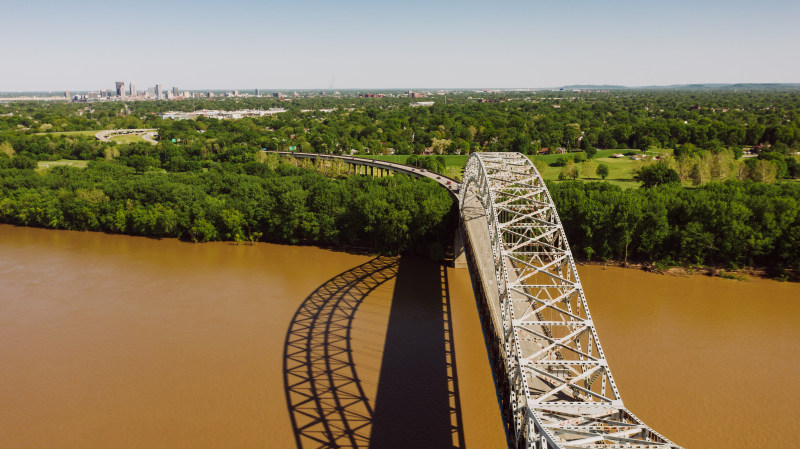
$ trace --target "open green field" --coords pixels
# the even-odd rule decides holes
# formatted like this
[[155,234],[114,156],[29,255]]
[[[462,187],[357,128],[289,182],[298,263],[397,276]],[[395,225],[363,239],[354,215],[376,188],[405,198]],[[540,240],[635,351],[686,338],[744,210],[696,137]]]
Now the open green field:
[[[597,151],[594,157],[588,162],[589,170],[585,169],[587,162],[578,163],[577,167],[580,174],[577,180],[592,181],[603,181],[600,177],[596,175],[596,169],[599,164],[605,164],[609,169],[609,174],[605,181],[625,189],[636,188],[641,184],[633,179],[635,169],[640,166],[643,162],[633,160],[628,157],[614,158],[609,157],[614,153],[625,154],[631,152],[639,154],[641,150],[621,149],[606,149]],[[540,173],[545,180],[557,181],[563,167],[551,165],[560,157],[565,156],[571,159],[581,153],[574,153],[529,156],[532,160],[544,163]],[[463,174],[463,170],[469,155],[443,155],[446,164],[445,175],[461,181]],[[360,157],[404,164],[409,155],[358,155]],[[646,152],[651,155],[659,154],[668,155],[673,151],[669,149],[654,149]]]
[[[636,188],[641,184],[633,179],[634,172],[643,162],[630,159],[629,157],[615,158],[610,157],[613,153],[624,154],[631,152],[639,154],[640,150],[620,149],[599,150],[590,161],[576,164],[580,174],[577,180],[594,181],[603,181],[596,173],[597,166],[604,163],[609,169],[609,173],[605,181],[625,189]],[[545,180],[557,180],[564,167],[551,166],[560,155],[552,155],[532,156],[533,160],[538,160],[546,164],[541,173]],[[650,155],[669,155],[673,151],[669,149],[655,149],[645,152]],[[572,159],[576,153],[568,153],[564,155]],[[586,164],[589,164],[589,170],[585,170]]]
[[56,161],[38,161],[38,169],[41,170],[49,168],[56,166],[70,166],[78,168],[86,168],[88,164],[88,161],[82,160],[71,160],[64,159]]
[[[641,162],[634,161],[627,157],[619,158],[609,158],[612,153],[623,153],[631,151],[639,153],[639,150],[599,150],[589,164],[593,167],[589,173],[584,173],[584,163],[578,163],[578,169],[581,174],[578,179],[589,181],[601,181],[600,177],[595,174],[596,168],[601,162],[609,167],[609,174],[605,181],[626,189],[639,187],[639,183],[633,180],[633,171]],[[562,155],[572,159],[577,153],[568,153],[564,155],[557,154],[536,156],[529,156],[532,160],[544,162],[544,166],[540,173],[544,179],[553,181],[557,180],[564,167],[556,167],[551,165]],[[445,176],[460,180],[463,175],[463,169],[468,159],[468,155],[443,155],[446,165]],[[359,155],[361,157],[404,164],[409,155]],[[657,153],[650,150],[649,154]]]
[[140,135],[132,134],[125,134],[127,135],[122,135],[110,137],[110,140],[116,142],[120,144],[126,144],[133,143],[146,142]]

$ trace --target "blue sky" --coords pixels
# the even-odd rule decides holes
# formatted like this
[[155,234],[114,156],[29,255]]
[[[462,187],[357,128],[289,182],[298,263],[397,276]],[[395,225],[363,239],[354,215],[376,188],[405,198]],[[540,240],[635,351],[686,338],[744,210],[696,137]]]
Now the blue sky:
[[633,86],[693,83],[800,82],[800,1],[606,0],[499,0],[492,2],[427,0],[393,1],[376,0],[310,1],[128,1],[105,0],[20,2],[3,0],[0,4],[0,91],[84,89],[112,88],[115,80],[134,81],[140,90],[161,82],[167,89],[174,85],[187,89],[270,89],[475,87],[480,88],[548,87],[575,84],[617,84]]

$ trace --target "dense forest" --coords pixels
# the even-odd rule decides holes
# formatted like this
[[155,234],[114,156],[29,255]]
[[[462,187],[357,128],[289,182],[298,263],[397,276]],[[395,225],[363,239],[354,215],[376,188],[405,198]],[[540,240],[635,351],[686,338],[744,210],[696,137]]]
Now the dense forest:
[[42,174],[23,168],[0,168],[0,222],[31,226],[177,238],[199,242],[218,240],[287,242],[332,246],[348,246],[389,253],[412,250],[441,258],[446,245],[452,240],[452,198],[433,181],[412,180],[404,176],[380,178],[353,176],[335,179],[286,163],[278,163],[272,168],[266,163],[214,165],[202,173],[163,173],[137,174],[134,169],[112,162],[92,161],[86,169],[55,167]]
[[787,270],[800,268],[800,183],[773,185],[748,181],[728,181],[724,183],[711,183],[699,188],[686,189],[676,184],[665,184],[647,188],[627,190],[602,182],[583,183],[582,182],[551,183],[549,187],[573,251],[578,258],[652,263],[667,266],[675,264],[687,266],[711,265],[734,269],[745,267],[766,267],[772,275],[785,276]]
[[[0,103],[0,221],[28,225],[181,238],[189,240],[257,240],[358,247],[383,252],[411,250],[441,255],[448,226],[452,226],[451,199],[434,185],[398,177],[379,179],[350,176],[335,167],[296,166],[265,156],[264,149],[363,155],[410,155],[405,162],[439,172],[451,163],[436,155],[462,160],[474,151],[517,151],[532,155],[539,169],[562,170],[559,179],[606,179],[610,167],[591,158],[616,152],[632,157],[646,151],[655,156],[628,170],[631,191],[606,183],[551,182],[551,188],[576,255],[590,259],[608,259],[667,264],[711,264],[729,267],[761,266],[777,274],[798,269],[800,250],[800,194],[795,179],[800,177],[800,89],[771,89],[629,90],[590,93],[569,91],[432,94],[433,106],[412,107],[405,97],[366,98],[319,95],[288,100],[248,97],[170,101],[111,101],[91,103]],[[265,109],[282,107],[286,112],[229,120],[201,117],[191,120],[161,119],[160,112],[173,111]],[[93,137],[98,129],[157,128],[159,144],[102,142]],[[88,161],[85,169],[59,167],[54,160]]]

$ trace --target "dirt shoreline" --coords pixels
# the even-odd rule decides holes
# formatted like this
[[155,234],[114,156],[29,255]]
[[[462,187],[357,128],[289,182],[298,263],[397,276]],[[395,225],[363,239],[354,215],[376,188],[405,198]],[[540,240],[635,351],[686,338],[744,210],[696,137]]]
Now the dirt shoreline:
[[800,277],[797,273],[787,272],[786,277],[782,279],[774,276],[770,276],[764,268],[745,268],[736,270],[726,269],[721,267],[709,266],[686,267],[676,266],[665,268],[659,268],[655,264],[647,263],[627,263],[619,261],[594,261],[576,260],[576,264],[580,266],[584,265],[588,265],[634,269],[670,276],[679,276],[686,277],[694,275],[700,275],[745,281],[755,278],[782,281],[800,282]]

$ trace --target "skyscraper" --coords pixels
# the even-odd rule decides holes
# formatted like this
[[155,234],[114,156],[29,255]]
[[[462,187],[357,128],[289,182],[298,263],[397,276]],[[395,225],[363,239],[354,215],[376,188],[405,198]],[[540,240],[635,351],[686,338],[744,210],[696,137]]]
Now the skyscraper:
[[125,95],[124,88],[124,82],[120,81],[117,81],[116,84],[116,95],[119,96],[123,96]]
[[130,90],[130,96],[133,97],[137,95],[135,84],[134,82],[130,82],[129,86]]
[[161,84],[157,84],[155,87],[155,91],[156,97],[157,99],[161,99],[163,95],[162,85]]
[[174,97],[177,97],[179,94],[179,88],[177,86],[173,86],[172,91]]
[[255,96],[258,97],[260,96],[260,89],[256,88],[255,91]]

